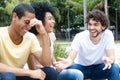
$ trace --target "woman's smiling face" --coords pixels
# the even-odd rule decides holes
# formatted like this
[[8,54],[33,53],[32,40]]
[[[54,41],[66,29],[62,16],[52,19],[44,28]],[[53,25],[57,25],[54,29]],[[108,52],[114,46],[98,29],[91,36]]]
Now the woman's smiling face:
[[44,24],[45,30],[48,32],[46,33],[50,33],[53,32],[54,28],[55,22],[53,15],[49,12],[46,12],[45,15],[44,20]]

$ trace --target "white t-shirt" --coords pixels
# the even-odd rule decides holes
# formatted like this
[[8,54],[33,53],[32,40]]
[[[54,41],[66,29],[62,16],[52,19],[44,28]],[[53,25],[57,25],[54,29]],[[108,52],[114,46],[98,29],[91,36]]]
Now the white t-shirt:
[[80,64],[84,66],[87,66],[97,64],[103,63],[102,58],[104,56],[106,56],[106,50],[113,49],[115,48],[114,38],[112,33],[111,31],[107,29],[108,30],[105,30],[102,34],[100,42],[97,44],[96,45],[91,42],[89,35],[89,31],[87,30],[84,31],[77,34],[76,35],[71,45],[71,49],[72,49],[78,52],[78,54],[75,60],[75,63]]
[[50,48],[52,55],[54,52],[54,43],[56,39],[56,37],[54,33],[55,32],[52,32],[48,34],[50,39],[51,44]]

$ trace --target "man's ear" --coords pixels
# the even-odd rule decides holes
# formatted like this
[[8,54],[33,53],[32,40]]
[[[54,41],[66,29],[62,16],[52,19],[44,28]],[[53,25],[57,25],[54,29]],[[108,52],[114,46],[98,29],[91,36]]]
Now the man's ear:
[[104,31],[106,27],[104,25],[102,28],[103,32]]
[[14,11],[12,15],[12,20],[16,20],[18,17],[16,13]]

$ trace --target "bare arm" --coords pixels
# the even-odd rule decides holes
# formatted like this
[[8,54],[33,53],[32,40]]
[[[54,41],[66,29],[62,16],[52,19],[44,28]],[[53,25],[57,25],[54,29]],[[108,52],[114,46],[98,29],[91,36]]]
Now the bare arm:
[[51,55],[50,46],[50,42],[49,37],[47,33],[46,32],[43,36],[42,34],[42,59],[41,57],[42,61],[41,64],[45,67],[49,67],[52,63],[51,59]]
[[114,49],[110,49],[112,50],[107,50],[106,53],[107,56],[104,56],[103,59],[105,66],[103,69],[104,70],[108,68],[108,69],[111,68],[111,63],[112,65],[115,61],[115,54]]
[[52,60],[52,64],[55,65],[53,63],[57,61],[56,60],[54,56],[53,54],[51,60]]
[[[31,25],[35,25],[36,29],[38,31],[39,34],[38,34],[38,38],[39,38],[39,36],[42,36],[40,37],[42,42],[42,51],[39,52],[36,52],[32,54],[36,57],[36,58],[43,66],[47,67],[50,66],[53,63],[51,62],[51,54],[50,54],[50,41],[49,41],[49,37],[43,26],[42,22],[40,20],[38,20],[36,18],[32,20],[32,22],[35,22],[34,24]],[[38,40],[39,40],[39,39]]]
[[40,64],[36,58],[32,55],[30,55],[27,62],[28,64],[29,69],[32,69],[33,70],[41,68],[40,66],[37,67],[37,65],[40,65]]
[[67,59],[61,58],[59,58],[57,62],[54,63],[54,65],[58,71],[60,71],[72,65],[75,58],[77,54],[77,52],[73,50],[71,50]]
[[7,72],[8,72],[8,71],[13,73],[17,76],[24,76],[22,75],[26,76],[29,76],[29,73],[27,72],[30,72],[19,68],[13,68],[6,65],[2,63],[0,63],[0,73]]
[[76,58],[77,52],[75,50],[71,50],[69,55],[67,59],[69,59],[71,62],[72,64],[75,58]]
[[[49,67],[52,63],[51,60],[51,56],[50,49],[49,42],[46,42],[50,39],[47,38],[43,40],[40,36],[42,36],[40,35],[38,36],[37,36],[40,43],[40,45],[42,48],[42,52],[40,53],[41,55],[36,54],[39,55],[37,57],[35,57],[34,55],[30,55],[28,59],[28,65],[30,69],[36,69],[41,68],[41,65],[45,67]],[[41,57],[37,59],[37,58],[39,56],[41,56]]]
[[106,53],[109,58],[114,62],[115,62],[115,50],[113,49],[109,50],[107,50]]
[[0,63],[0,73],[7,72],[11,72],[15,74],[17,76],[28,76],[32,78],[38,79],[42,79],[43,80],[45,77],[45,73],[39,69],[40,70],[31,70],[27,69],[15,68],[10,67],[2,63]]

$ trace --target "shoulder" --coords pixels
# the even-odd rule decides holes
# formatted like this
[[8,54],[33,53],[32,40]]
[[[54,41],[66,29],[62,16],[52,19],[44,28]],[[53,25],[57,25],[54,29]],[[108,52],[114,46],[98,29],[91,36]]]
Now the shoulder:
[[35,43],[39,44],[37,37],[35,36],[36,35],[30,32],[28,32],[23,36],[24,40],[25,41],[29,42],[33,44],[37,44]]
[[112,35],[113,35],[112,31],[108,29],[107,29],[102,33],[107,36]]
[[111,30],[107,29],[103,32],[102,37],[103,38],[109,40],[115,39],[114,38],[114,36]]
[[7,27],[0,27],[0,31],[2,31],[2,32],[7,30],[9,28]]
[[75,37],[85,37],[89,35],[89,31],[87,30],[80,32],[75,35]]
[[8,32],[8,27],[0,27],[0,35],[2,36],[7,34]]
[[30,32],[27,32],[24,36],[24,38],[33,39],[37,37],[32,33]]

